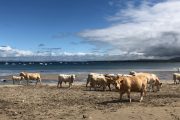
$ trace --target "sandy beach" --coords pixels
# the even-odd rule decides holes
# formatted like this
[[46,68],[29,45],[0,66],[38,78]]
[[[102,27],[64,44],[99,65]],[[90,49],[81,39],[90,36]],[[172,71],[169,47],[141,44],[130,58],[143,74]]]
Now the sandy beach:
[[[132,93],[132,99],[133,99],[132,103],[127,102],[127,97],[126,93],[123,97],[124,100],[121,103],[119,100],[119,93],[116,91],[90,91],[86,88],[84,83],[79,84],[78,82],[75,82],[72,88],[70,90],[65,84],[63,88],[57,89],[56,84],[43,84],[43,86],[34,86],[33,83],[29,86],[13,85],[1,85],[0,90],[0,118],[3,120],[15,119],[32,120],[36,119],[51,120],[49,119],[56,120],[56,119],[73,120],[89,119],[96,120],[117,120],[121,119],[126,120],[179,120],[180,118],[180,85],[173,85],[172,83],[173,81],[164,80],[162,89],[158,92],[148,92],[146,97],[144,97],[144,101],[141,103],[138,102],[139,98],[139,93]],[[51,79],[55,79],[57,75],[48,75],[43,76],[44,80]]]
[[180,120],[180,0],[0,0],[0,120]]

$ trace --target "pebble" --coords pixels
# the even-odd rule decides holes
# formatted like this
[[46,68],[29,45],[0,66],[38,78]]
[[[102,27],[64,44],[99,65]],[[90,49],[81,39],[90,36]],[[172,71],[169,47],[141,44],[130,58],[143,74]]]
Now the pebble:
[[85,118],[89,118],[88,117],[87,115],[83,115],[84,120]]
[[92,117],[87,115],[83,115],[83,116],[84,119],[89,118],[87,119],[92,119]]

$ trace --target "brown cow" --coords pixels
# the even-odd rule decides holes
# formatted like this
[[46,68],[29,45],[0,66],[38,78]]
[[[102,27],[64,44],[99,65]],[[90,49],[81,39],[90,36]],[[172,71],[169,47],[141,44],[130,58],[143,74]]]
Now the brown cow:
[[131,101],[130,91],[131,92],[140,92],[141,97],[140,98],[140,103],[143,99],[143,97],[146,93],[147,82],[147,78],[143,76],[119,76],[118,80],[116,80],[116,88],[119,89],[120,96],[120,100],[122,100],[122,95],[125,93],[127,93],[129,100],[130,103]]
[[29,80],[36,80],[36,86],[38,82],[41,84],[42,84],[41,79],[40,73],[32,73],[22,72],[21,71],[20,76],[23,76],[26,81],[27,79],[27,86],[29,84]]

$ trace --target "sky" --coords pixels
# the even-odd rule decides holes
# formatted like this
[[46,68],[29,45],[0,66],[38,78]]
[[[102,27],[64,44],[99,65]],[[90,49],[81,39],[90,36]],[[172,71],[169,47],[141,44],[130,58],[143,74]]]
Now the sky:
[[25,58],[42,60],[40,59],[66,60],[70,61],[83,60],[121,60],[144,59],[167,59],[180,56],[180,0],[0,0],[0,59],[15,59],[14,57],[21,59]]

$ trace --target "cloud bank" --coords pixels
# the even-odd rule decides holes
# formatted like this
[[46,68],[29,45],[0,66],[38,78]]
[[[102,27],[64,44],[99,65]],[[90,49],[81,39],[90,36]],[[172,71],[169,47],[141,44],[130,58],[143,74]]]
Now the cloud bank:
[[60,48],[42,48],[42,50],[33,52],[32,51],[16,49],[10,46],[0,46],[0,61],[6,61],[10,60],[21,61],[49,61],[53,60],[58,61],[79,61],[96,60],[103,60],[101,56],[98,54],[91,53],[79,52],[70,52],[58,51],[62,49]]
[[170,0],[162,2],[152,5],[150,5],[146,2],[142,3],[138,8],[131,6],[125,9],[119,11],[113,16],[108,17],[108,20],[113,24],[105,28],[85,30],[79,33],[79,36],[83,38],[91,44],[101,43],[109,45],[113,48],[111,51],[108,51],[108,54],[115,54],[120,56],[124,56],[128,59],[147,58],[169,58],[173,57],[180,56],[180,6],[180,0]]
[[25,50],[21,50],[13,48],[9,46],[0,46],[0,56],[3,57],[13,57],[28,56],[32,56],[33,54],[33,52]]

